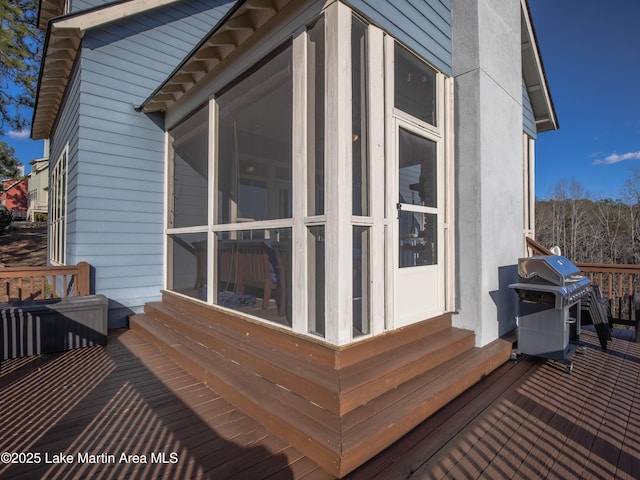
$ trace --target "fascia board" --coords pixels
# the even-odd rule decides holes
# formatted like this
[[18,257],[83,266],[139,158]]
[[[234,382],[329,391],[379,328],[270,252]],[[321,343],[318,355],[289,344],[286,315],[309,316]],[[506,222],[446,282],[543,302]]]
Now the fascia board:
[[[533,88],[529,92],[532,99],[532,105],[534,109],[535,119],[545,119],[537,122],[538,130],[542,131],[558,129],[559,126],[549,88],[541,57],[535,32],[527,0],[521,0],[521,7],[524,31],[522,33],[526,39],[523,43],[523,73],[525,82],[528,89]],[[525,44],[529,44],[527,48],[524,47]],[[537,101],[533,101],[534,96]]]
[[79,29],[83,31],[92,28],[142,12],[178,1],[180,0],[128,0],[110,4],[52,20],[54,24],[54,28],[66,29]]

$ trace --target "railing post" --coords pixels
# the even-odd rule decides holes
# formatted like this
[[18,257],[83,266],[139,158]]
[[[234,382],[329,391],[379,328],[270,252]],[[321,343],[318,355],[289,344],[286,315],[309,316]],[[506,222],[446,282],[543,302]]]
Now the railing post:
[[77,280],[78,292],[80,296],[85,296],[90,295],[90,265],[86,262],[81,262],[77,264],[78,271]]

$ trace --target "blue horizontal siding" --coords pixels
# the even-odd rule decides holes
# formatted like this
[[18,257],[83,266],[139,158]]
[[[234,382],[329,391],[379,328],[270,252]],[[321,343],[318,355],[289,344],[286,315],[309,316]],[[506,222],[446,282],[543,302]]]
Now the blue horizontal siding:
[[106,259],[112,260],[112,265],[121,264],[123,257],[137,260],[146,259],[150,262],[155,262],[157,255],[162,255],[163,251],[162,245],[158,245],[152,244],[148,245],[131,243],[119,244],[117,251],[113,252],[111,248],[112,243],[101,235],[98,235],[93,238],[94,242],[91,246],[84,243],[78,244],[76,254],[83,257],[94,256],[96,248],[105,247],[99,256],[95,256],[94,263],[97,265],[104,265]]
[[158,301],[158,287],[152,283],[155,282],[155,276],[144,277],[147,279],[147,283],[126,282],[128,283],[118,282],[118,278],[106,285],[104,289],[104,295],[115,302],[119,305],[126,308],[126,312],[135,313],[140,312],[146,302]]
[[[79,167],[79,173],[91,172],[91,174],[104,180],[104,183],[108,183],[112,180],[119,180],[121,177],[119,173],[121,167],[107,164],[100,162],[100,156],[96,155],[91,158],[92,162],[83,162]],[[130,168],[128,171],[128,176],[127,180],[135,182],[150,182],[148,171],[142,168]],[[163,189],[163,182],[156,180],[157,188]],[[124,184],[119,186],[124,188]],[[103,160],[106,156],[102,156]]]
[[[163,147],[156,151],[151,147],[158,147],[157,143],[141,144],[132,142],[133,139],[127,138],[116,143],[88,138],[79,140],[79,148],[91,153],[89,161],[104,163],[105,157],[112,157],[110,163],[111,165],[145,170],[154,168],[158,153],[163,154]],[[104,143],[109,143],[109,152],[104,152]],[[132,159],[136,159],[136,163],[132,164]]]
[[119,182],[117,187],[107,184],[98,177],[91,175],[82,175],[82,182],[77,188],[77,197],[92,199],[101,199],[107,201],[116,199],[127,202],[150,202],[156,204],[161,207],[163,202],[156,203],[158,199],[158,195],[162,195],[162,191],[158,189],[143,190],[132,187],[130,182],[122,178],[123,187]]
[[111,327],[123,325],[123,315],[140,310],[145,302],[159,298],[164,282],[163,270],[164,182],[165,136],[162,117],[157,114],[143,114],[134,108],[154,91],[236,1],[192,0],[173,3],[88,30],[83,40],[81,55],[80,103],[76,109],[79,125],[77,134],[79,150],[74,191],[74,232],[69,238],[74,253],[72,263],[85,260],[95,267],[95,289],[112,300],[110,322]]
[[[86,129],[83,133],[87,136],[79,139],[79,144],[84,146],[93,141],[94,149],[87,152],[92,154],[103,153],[111,153],[115,156],[117,154],[115,150],[125,148],[129,150],[125,156],[131,159],[138,159],[156,161],[158,154],[163,155],[164,143],[160,144],[154,139],[137,138],[132,136],[125,136],[119,139],[111,137],[105,138],[100,136],[101,132],[99,129]],[[143,152],[155,152],[155,158],[149,159],[147,155],[143,155]],[[96,143],[102,144],[102,148],[95,148]],[[139,166],[137,163],[131,167]]]
[[382,28],[395,38],[447,75],[452,75],[452,33],[451,6],[449,0],[346,0],[350,5],[365,17]]
[[151,202],[137,201],[133,203],[129,200],[111,199],[105,204],[105,199],[86,196],[82,198],[82,208],[97,211],[102,211],[106,209],[110,209],[118,211],[122,213],[125,222],[130,222],[130,216],[136,217],[136,222],[145,221],[149,214],[156,215],[164,215],[163,211],[159,211],[159,204],[155,201]]
[[89,9],[109,4],[114,2],[114,0],[69,0],[71,13],[75,13],[83,11]]
[[[76,212],[77,202],[75,198],[77,183],[77,173],[79,117],[80,95],[80,72],[77,63],[72,71],[63,102],[65,106],[61,111],[51,136],[50,165],[50,173],[54,167],[64,150],[68,145],[67,170],[67,200],[66,228],[67,234],[66,251],[67,263],[75,263],[72,256],[76,223]],[[48,251],[49,259],[52,253]],[[51,247],[51,241],[48,246]]]
[[[135,86],[143,86],[143,92],[133,92],[126,90],[126,94],[134,94],[138,96],[137,103],[141,103],[173,70],[191,50],[222,17],[235,2],[216,0],[200,0],[202,1],[177,2],[166,7],[139,14],[118,22],[113,22],[91,31],[82,45],[96,53],[90,59],[97,65],[84,65],[83,68],[116,80],[123,78]],[[126,78],[132,74],[135,78]]]
[[[92,55],[92,62],[89,62],[84,70],[84,80],[95,88],[92,93],[98,97],[109,98],[114,87],[120,86],[123,90],[123,100],[128,99],[131,104],[139,103],[139,99],[147,93],[149,89],[149,83],[157,81],[154,77],[162,78],[165,70],[157,70],[154,75],[153,69],[139,64],[133,65],[125,71],[120,71],[116,69],[107,68],[106,59],[104,54],[97,52]],[[161,83],[161,79],[156,83]]]

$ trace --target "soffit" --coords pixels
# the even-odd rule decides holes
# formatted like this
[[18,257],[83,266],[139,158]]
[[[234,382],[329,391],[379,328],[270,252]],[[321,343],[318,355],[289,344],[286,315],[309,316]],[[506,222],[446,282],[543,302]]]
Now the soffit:
[[289,4],[293,0],[240,0],[173,72],[165,82],[144,101],[140,108],[143,112],[165,111],[180,98],[192,89],[216,67],[247,41],[261,28]]
[[559,127],[544,68],[538,47],[537,41],[528,5],[526,0],[521,0],[522,4],[521,26],[522,30],[521,40],[523,77],[530,101],[533,109],[537,131],[541,132],[558,129]]
[[53,18],[61,13],[63,1],[55,0],[43,0],[41,4],[40,23],[48,21],[47,31],[35,105],[32,122],[32,139],[49,138],[58,113],[84,33],[88,29],[150,9],[177,1],[178,0],[129,0],[111,3],[104,6],[65,16]]
[[65,0],[41,0],[40,5],[38,21],[38,28],[43,31],[45,31],[47,27],[48,22],[53,18],[57,17],[63,14]]

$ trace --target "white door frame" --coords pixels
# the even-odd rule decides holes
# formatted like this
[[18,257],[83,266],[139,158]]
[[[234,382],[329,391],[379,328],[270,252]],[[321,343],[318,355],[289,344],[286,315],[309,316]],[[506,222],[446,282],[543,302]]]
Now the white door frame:
[[[427,128],[412,120],[398,116],[393,117],[393,152],[390,169],[390,201],[394,206],[394,213],[392,219],[390,252],[392,268],[394,298],[393,316],[394,322],[393,329],[421,321],[445,313],[445,270],[446,264],[445,233],[445,194],[447,187],[445,183],[444,139],[435,133],[432,128]],[[436,207],[429,207],[407,204],[399,204],[399,145],[400,129],[416,135],[436,143],[436,184],[437,200]],[[433,265],[399,268],[399,207],[403,210],[437,215],[437,263]]]

